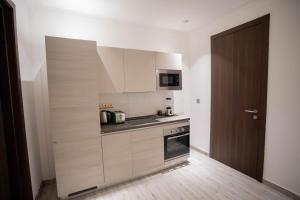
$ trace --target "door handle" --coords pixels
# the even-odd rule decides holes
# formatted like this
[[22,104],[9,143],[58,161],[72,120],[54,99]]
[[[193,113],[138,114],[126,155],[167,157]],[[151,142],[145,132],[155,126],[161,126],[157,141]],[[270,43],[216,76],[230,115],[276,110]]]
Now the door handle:
[[243,110],[248,113],[252,113],[257,114],[258,112],[258,110],[256,109],[252,110]]

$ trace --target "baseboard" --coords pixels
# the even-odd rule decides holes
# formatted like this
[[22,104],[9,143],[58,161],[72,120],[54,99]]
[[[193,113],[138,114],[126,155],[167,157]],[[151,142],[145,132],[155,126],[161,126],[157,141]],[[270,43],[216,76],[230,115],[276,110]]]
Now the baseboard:
[[290,191],[275,184],[271,182],[264,179],[263,180],[263,184],[264,184],[272,188],[285,195],[295,200],[300,200],[300,196]]
[[190,148],[204,155],[209,156],[209,153],[202,150],[191,145]]

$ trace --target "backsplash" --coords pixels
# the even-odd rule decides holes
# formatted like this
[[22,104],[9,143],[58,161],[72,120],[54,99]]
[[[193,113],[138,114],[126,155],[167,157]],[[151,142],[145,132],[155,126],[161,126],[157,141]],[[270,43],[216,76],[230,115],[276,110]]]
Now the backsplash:
[[[172,91],[158,91],[156,92],[133,93],[129,93],[99,94],[99,104],[108,103],[112,103],[113,107],[105,110],[109,110],[114,111],[119,110],[124,111],[127,117],[135,117],[140,116],[151,115],[156,114],[159,109],[165,111],[166,106],[170,106],[174,109],[174,100],[173,102],[174,92]],[[171,101],[166,100],[167,96],[173,99]]]

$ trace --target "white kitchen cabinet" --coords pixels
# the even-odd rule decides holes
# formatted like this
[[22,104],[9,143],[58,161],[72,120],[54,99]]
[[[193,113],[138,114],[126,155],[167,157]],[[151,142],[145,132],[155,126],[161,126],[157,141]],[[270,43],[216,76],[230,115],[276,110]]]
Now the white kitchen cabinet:
[[95,105],[90,105],[88,106],[65,107],[59,108],[51,108],[50,112],[51,116],[51,125],[52,141],[59,142],[74,141],[96,137],[100,135],[100,131],[99,112]]
[[73,193],[92,188],[99,187],[104,184],[103,167],[102,163],[101,144],[101,137],[91,139],[79,141],[55,143],[53,147],[54,151],[56,176],[58,196],[64,198]]
[[119,93],[124,92],[124,78],[125,74],[124,69],[124,49],[119,48],[107,47],[102,47],[102,46],[97,48],[101,59],[101,63],[99,66],[99,71],[98,73],[99,77],[98,82],[99,80],[99,92],[102,93]]
[[142,175],[153,170],[162,168],[164,164],[164,150],[163,135],[163,131],[162,127],[154,127],[156,128],[151,128],[132,131],[131,135],[132,147],[133,172],[133,175],[136,176]]
[[155,55],[155,63],[156,69],[165,69],[178,70],[182,69],[182,56],[181,54],[171,53],[156,52]]
[[124,51],[124,58],[125,80],[125,92],[143,92],[156,91],[156,83],[155,60],[155,54],[154,52],[138,50],[126,49]]
[[96,49],[96,42],[92,41],[88,41],[68,39],[52,37],[46,37],[46,45],[47,67],[49,98],[50,108],[80,106],[84,106],[97,103],[98,99],[97,92],[98,88],[97,79],[97,67],[99,64],[99,58]]
[[52,137],[58,196],[63,198],[73,193],[101,186],[104,182],[102,156],[100,123],[98,106],[98,79],[97,72],[100,60],[97,50],[95,41],[78,40],[52,37],[46,36],[46,43],[47,70],[48,78],[49,99],[50,121],[50,129]]
[[48,80],[50,116],[50,128],[52,136],[52,140],[56,142],[67,141],[73,141],[90,138],[94,138],[100,134],[98,102],[98,86],[97,69],[100,60],[98,55],[95,41],[78,40],[52,37],[46,36],[46,43],[47,68]]
[[121,133],[115,133],[110,135],[106,135],[102,136],[103,159],[104,164],[104,168],[105,184],[110,184],[120,182],[132,178],[132,158],[131,147],[130,132],[123,132]]
[[143,175],[155,170],[160,169],[164,166],[164,155],[163,132],[163,127],[154,127],[152,128],[140,129],[117,133],[113,133],[110,135],[106,135],[102,136],[103,157],[104,167],[105,185],[109,184],[116,183],[136,177],[140,175]]

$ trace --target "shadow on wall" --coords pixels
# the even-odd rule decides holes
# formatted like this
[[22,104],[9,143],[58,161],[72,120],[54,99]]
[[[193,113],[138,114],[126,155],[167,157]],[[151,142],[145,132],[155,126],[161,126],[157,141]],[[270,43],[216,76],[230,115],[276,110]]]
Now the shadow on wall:
[[33,195],[36,196],[38,192],[42,179],[41,171],[40,150],[38,138],[37,123],[36,114],[35,116],[36,107],[35,109],[34,88],[34,82],[32,81],[23,81],[21,82],[22,88],[22,94],[23,102],[24,114],[26,133],[27,144],[29,160],[30,170],[32,185]]
[[[210,112],[211,90],[211,58],[210,54],[204,54],[191,61],[191,83],[192,89],[191,93],[192,97],[191,121],[191,145],[207,153],[209,152],[209,144],[206,142],[210,140]],[[198,104],[195,99],[200,99],[200,103]]]
[[38,137],[38,142],[40,150],[40,157],[41,165],[42,179],[47,180],[55,178],[54,159],[52,148],[52,139],[50,134],[49,125],[49,104],[48,91],[47,72],[46,63],[44,63],[39,70],[36,75],[34,81],[34,95],[37,127]]

